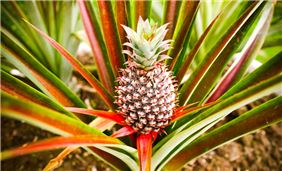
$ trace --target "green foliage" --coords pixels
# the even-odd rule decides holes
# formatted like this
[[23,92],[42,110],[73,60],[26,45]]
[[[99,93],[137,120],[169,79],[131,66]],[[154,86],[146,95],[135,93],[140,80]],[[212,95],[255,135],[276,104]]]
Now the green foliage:
[[[36,32],[24,23],[23,19],[29,21],[55,39],[73,54],[75,54],[80,42],[76,33],[81,26],[79,15],[79,10],[75,2],[62,2],[58,1],[54,2],[48,1],[49,2],[23,1],[7,1],[2,3],[1,4],[1,33],[7,35],[11,39],[10,42],[16,42],[19,44],[42,64],[54,74],[65,82],[69,81],[72,72],[72,67],[42,38],[37,35]],[[22,53],[23,49],[14,49],[12,45],[10,45],[14,52],[18,54]]]
[[[131,1],[103,1],[53,2],[49,1],[35,2],[1,2],[1,48],[2,54],[1,77],[1,90],[2,106],[1,115],[24,121],[32,125],[42,128],[59,135],[69,137],[49,140],[30,145],[25,148],[17,148],[0,153],[6,158],[43,150],[66,147],[80,146],[106,162],[117,170],[173,170],[179,169],[187,162],[227,142],[259,129],[278,122],[282,120],[282,107],[281,95],[269,101],[264,103],[219,127],[213,126],[233,111],[256,100],[281,90],[282,79],[281,14],[281,2],[261,1],[176,1],[153,1],[139,2]],[[123,67],[124,61],[131,57],[122,54],[121,48],[126,40],[126,35],[120,24],[135,28],[138,16],[148,18],[150,22],[159,24],[170,23],[170,31],[167,38],[171,38],[175,47],[166,53],[173,59],[168,59],[166,63],[177,79],[179,86],[179,107],[175,112],[174,122],[166,129],[167,135],[152,140],[156,135],[137,135],[137,150],[133,144],[134,140],[110,137],[105,129],[115,124],[105,118],[118,120],[118,124],[125,126],[114,104],[114,87],[119,68]],[[77,94],[68,87],[68,81],[74,68],[95,90],[111,111],[85,110],[86,106]],[[74,58],[79,42],[75,33],[78,28],[84,29],[92,49],[98,74],[97,78],[82,65],[79,61]],[[96,118],[88,125],[78,118],[74,112],[90,114],[103,118]],[[10,71],[14,69],[19,70],[27,79],[19,79]],[[132,129],[126,128],[112,135],[125,135],[132,133]],[[56,158],[57,164],[72,151],[68,147],[65,154]],[[56,163],[49,163],[48,168],[57,167]],[[250,71],[258,61],[261,65]],[[99,137],[105,137],[105,141],[99,141]],[[28,78],[33,84],[27,84]],[[57,146],[54,141],[61,141]],[[80,19],[84,27],[80,27]]]

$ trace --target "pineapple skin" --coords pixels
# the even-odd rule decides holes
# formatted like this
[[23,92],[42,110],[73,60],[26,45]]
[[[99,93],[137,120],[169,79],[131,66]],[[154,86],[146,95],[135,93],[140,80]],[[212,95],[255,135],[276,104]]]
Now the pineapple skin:
[[117,94],[115,103],[118,105],[118,111],[125,119],[126,124],[130,126],[138,132],[144,134],[148,134],[152,132],[158,132],[162,129],[169,125],[172,116],[177,105],[177,85],[175,80],[171,72],[167,68],[165,64],[159,63],[155,63],[151,69],[147,70],[140,68],[136,62],[130,60],[126,63],[127,65],[125,69],[121,69],[121,76],[117,78],[118,85],[116,88],[116,92]]

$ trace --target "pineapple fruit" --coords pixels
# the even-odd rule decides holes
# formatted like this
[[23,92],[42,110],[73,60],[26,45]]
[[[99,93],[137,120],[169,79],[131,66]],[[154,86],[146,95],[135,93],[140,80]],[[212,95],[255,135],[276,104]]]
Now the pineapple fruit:
[[162,54],[170,48],[171,40],[164,40],[167,30],[167,24],[157,28],[156,25],[151,26],[148,20],[144,21],[140,16],[137,26],[137,32],[125,26],[122,27],[126,30],[128,41],[124,45],[128,46],[131,50],[126,50],[122,51],[129,56],[125,69],[121,69],[121,76],[117,78],[118,85],[116,88],[117,95],[115,103],[118,105],[118,111],[123,115],[126,123],[138,132],[144,134],[148,134],[152,132],[158,132],[167,126],[168,126],[177,104],[177,84],[170,70],[168,71],[167,66],[162,62],[170,57],[164,54]]

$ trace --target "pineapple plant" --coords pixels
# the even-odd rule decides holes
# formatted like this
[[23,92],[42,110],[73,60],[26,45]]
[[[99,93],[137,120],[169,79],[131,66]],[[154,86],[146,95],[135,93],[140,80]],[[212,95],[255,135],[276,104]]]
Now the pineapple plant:
[[127,34],[128,42],[123,45],[125,45],[132,49],[132,51],[126,50],[122,51],[130,57],[126,63],[127,67],[121,70],[121,76],[117,78],[118,84],[116,90],[117,94],[116,103],[119,107],[118,108],[119,113],[121,113],[125,119],[125,122],[139,132],[145,134],[152,132],[158,132],[162,129],[168,126],[177,104],[177,86],[176,81],[173,77],[171,72],[162,62],[166,59],[170,58],[169,56],[162,54],[169,49],[171,40],[164,40],[167,31],[166,28],[167,24],[158,28],[155,26],[151,27],[148,20],[144,21],[140,16],[137,26],[137,32],[125,26],[123,26]]
[[[281,35],[281,30],[277,30],[281,16],[272,14],[276,3],[264,1],[240,2],[235,1],[210,3],[202,1],[88,1],[79,0],[77,4],[80,10],[81,19],[92,50],[96,68],[94,75],[74,57],[72,52],[57,42],[62,38],[56,36],[52,22],[46,22],[42,25],[24,16],[27,10],[21,10],[21,2],[3,2],[5,17],[1,31],[1,44],[2,56],[5,62],[1,67],[1,116],[24,121],[32,125],[54,133],[60,136],[11,149],[5,149],[1,153],[1,160],[35,152],[59,148],[65,148],[59,155],[48,163],[43,170],[52,170],[60,165],[64,158],[75,149],[81,147],[107,163],[116,170],[177,170],[193,159],[227,142],[282,120],[282,99],[279,95],[219,127],[214,126],[234,110],[265,96],[278,91],[281,87],[281,47],[269,40],[266,47],[263,40],[276,39],[275,34]],[[48,60],[62,68],[62,63],[56,63],[62,58],[70,64],[76,72],[80,74],[105,104],[106,108],[100,109],[86,104],[71,88],[67,79],[51,68],[41,57],[41,53],[48,54],[50,48],[45,49],[37,45],[38,39],[53,47],[58,58]],[[34,10],[40,14],[45,14],[43,7],[47,6],[51,9],[58,9],[57,3],[43,2],[31,2],[32,7],[41,6]],[[261,60],[262,65],[250,73],[246,72],[254,60]],[[81,120],[80,115],[92,115],[90,124]],[[25,76],[18,78],[9,68],[16,69]],[[61,10],[54,10],[47,18],[51,20],[54,13]],[[18,10],[11,16],[9,12],[11,8]],[[120,129],[115,131],[111,129],[116,123]],[[264,54],[268,57],[258,58],[258,54]],[[26,39],[29,34],[37,39]],[[270,27],[271,35],[266,34]],[[269,47],[272,53],[267,53]],[[130,135],[129,138],[121,138]]]

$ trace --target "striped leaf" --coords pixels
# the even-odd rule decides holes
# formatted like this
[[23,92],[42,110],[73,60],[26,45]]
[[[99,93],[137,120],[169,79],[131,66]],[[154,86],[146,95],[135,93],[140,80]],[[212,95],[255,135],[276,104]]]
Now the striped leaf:
[[200,155],[204,154],[228,142],[229,141],[234,140],[254,131],[268,126],[275,123],[282,121],[282,97],[280,96],[263,104],[247,112],[235,119],[212,131],[196,140],[188,145],[176,155],[164,166],[164,170],[177,170],[181,168],[184,164]]
[[113,98],[111,95],[100,83],[89,71],[85,69],[83,65],[67,51],[58,43],[43,32],[31,24],[26,21],[28,25],[29,24],[32,27],[48,41],[51,45],[69,61],[72,65],[88,82],[92,87],[96,89],[97,92],[100,96],[111,109],[114,109]]
[[67,137],[60,137],[52,138],[45,140],[29,144],[25,146],[16,148],[14,149],[8,150],[1,152],[1,159],[4,160],[9,158],[27,154],[37,152],[45,151],[50,150],[54,150],[60,148],[66,147],[87,146],[91,146],[104,144],[106,145],[117,144],[121,144],[119,143],[121,142],[116,139],[106,136],[99,135],[95,135],[91,134],[92,135],[78,135]]
[[110,60],[113,70],[115,76],[119,76],[118,72],[120,68],[122,68],[123,65],[125,61],[125,59],[122,53],[122,47],[120,39],[119,40],[118,28],[115,21],[114,12],[112,8],[112,5],[110,1],[100,1],[96,2],[98,3],[100,14],[102,25],[103,33],[106,45]]

